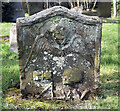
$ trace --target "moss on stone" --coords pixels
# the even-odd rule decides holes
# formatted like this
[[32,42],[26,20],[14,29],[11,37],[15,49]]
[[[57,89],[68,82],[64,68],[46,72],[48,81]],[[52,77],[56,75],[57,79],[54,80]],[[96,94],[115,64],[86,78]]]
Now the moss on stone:
[[82,80],[82,75],[80,70],[75,68],[70,68],[72,69],[66,69],[63,74],[63,84],[68,84],[69,85],[74,83],[79,82]]
[[52,18],[48,19],[52,21],[54,22],[57,22],[61,20],[63,18],[61,17],[54,17]]

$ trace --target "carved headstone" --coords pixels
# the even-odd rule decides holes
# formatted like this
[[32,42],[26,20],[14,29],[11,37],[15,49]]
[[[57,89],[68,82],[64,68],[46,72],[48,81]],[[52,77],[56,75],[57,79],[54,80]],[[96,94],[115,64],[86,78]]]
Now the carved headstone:
[[26,18],[21,18],[17,19],[17,27],[18,43],[20,74],[20,80],[21,93],[25,96],[29,94],[38,95],[41,97],[51,98],[52,97],[70,99],[83,99],[88,92],[96,88],[99,80],[98,76],[99,76],[100,57],[101,41],[101,29],[102,25],[100,19],[97,17],[90,17],[73,12],[68,9],[64,7],[58,6],[50,8],[33,15]]

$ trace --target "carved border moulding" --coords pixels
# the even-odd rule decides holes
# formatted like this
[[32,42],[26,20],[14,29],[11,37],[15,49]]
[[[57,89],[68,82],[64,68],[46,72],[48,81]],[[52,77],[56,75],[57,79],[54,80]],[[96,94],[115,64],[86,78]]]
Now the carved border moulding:
[[101,42],[102,24],[101,20],[97,17],[92,17],[76,13],[64,7],[58,6],[53,7],[40,12],[28,17],[18,18],[17,21],[17,34],[18,48],[19,56],[20,78],[20,84],[21,92],[24,97],[31,95],[38,97],[53,98],[59,98],[77,100],[84,99],[87,97],[88,93],[94,91],[98,86],[99,80],[100,64]]

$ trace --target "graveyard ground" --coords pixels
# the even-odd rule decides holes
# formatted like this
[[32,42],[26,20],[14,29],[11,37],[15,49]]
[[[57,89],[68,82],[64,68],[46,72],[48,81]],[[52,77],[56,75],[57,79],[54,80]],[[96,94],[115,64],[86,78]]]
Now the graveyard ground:
[[[4,94],[3,97],[3,108],[7,109],[16,108],[16,107],[21,108],[29,108],[33,109],[34,108],[49,109],[54,108],[52,109],[61,108],[66,108],[87,109],[118,109],[118,83],[120,82],[118,72],[118,46],[119,48],[118,43],[118,24],[116,23],[103,23],[102,35],[101,50],[101,58],[100,77],[100,92],[98,92],[98,96],[90,100],[82,102],[82,103],[69,102],[67,103],[64,101],[59,100],[55,101],[56,100],[46,101],[42,101],[39,99],[26,100],[21,99],[19,87],[19,72],[18,59],[18,55],[9,51],[10,46],[9,41],[0,40],[0,55],[2,59],[2,65],[0,66],[2,70],[2,89]],[[11,23],[0,23],[0,35],[9,35],[9,31],[10,29]],[[87,102],[91,104],[86,105]]]

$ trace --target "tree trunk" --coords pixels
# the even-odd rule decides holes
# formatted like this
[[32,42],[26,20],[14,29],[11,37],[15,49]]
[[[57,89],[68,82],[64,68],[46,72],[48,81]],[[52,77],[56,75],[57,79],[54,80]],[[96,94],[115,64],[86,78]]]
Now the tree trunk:
[[113,3],[114,15],[112,16],[116,17],[117,15],[117,1],[115,0],[113,0]]
[[27,7],[27,11],[30,16],[30,9],[29,4],[29,0],[26,1]]
[[79,0],[77,0],[77,6],[79,9]]

